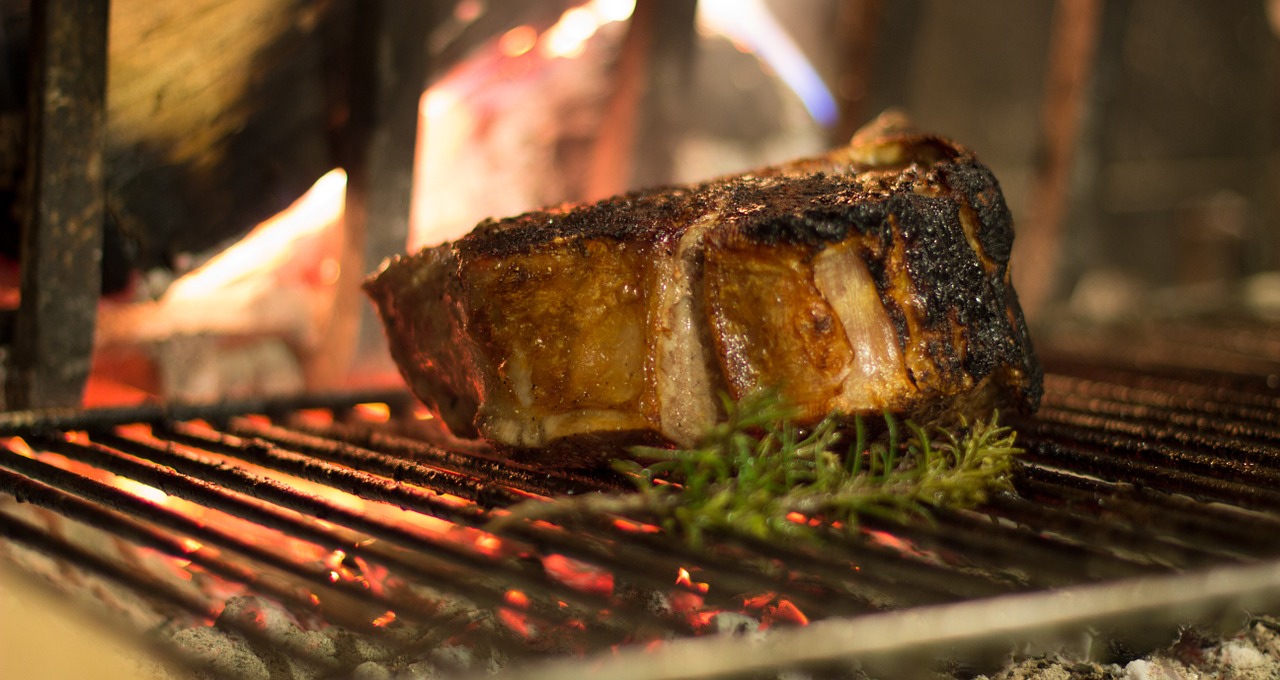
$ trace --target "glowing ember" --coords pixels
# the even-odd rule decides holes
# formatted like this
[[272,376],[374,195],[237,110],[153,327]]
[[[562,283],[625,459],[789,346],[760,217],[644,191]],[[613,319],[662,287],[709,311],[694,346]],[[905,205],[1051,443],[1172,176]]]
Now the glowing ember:
[[762,629],[766,624],[773,623],[780,623],[798,625],[807,625],[809,621],[808,617],[802,612],[789,600],[784,599],[778,602],[769,612],[762,623]]
[[614,525],[620,529],[627,531],[631,531],[643,533],[659,533],[662,531],[661,527],[654,525],[620,518],[613,521]]
[[156,504],[164,504],[169,498],[168,494],[154,487],[127,478],[119,477],[116,480],[116,486],[121,489],[127,492]]
[[372,622],[373,625],[379,627],[385,627],[396,620],[396,615],[394,611],[388,610],[382,615],[376,618]]
[[33,450],[23,438],[19,437],[11,437],[0,440],[10,451],[29,458],[35,458],[35,453]]
[[941,562],[940,557],[934,552],[920,549],[913,543],[887,532],[877,530],[863,529],[864,532],[871,541],[884,547],[889,548],[905,555],[932,562]]
[[504,595],[504,601],[513,606],[522,609],[527,609],[529,602],[529,598],[524,592],[517,590],[508,590]]
[[385,422],[389,421],[391,415],[389,405],[378,403],[364,403],[356,405],[355,412],[364,419],[376,422]]
[[475,538],[474,545],[479,551],[490,557],[496,557],[501,555],[503,547],[502,541],[494,535],[485,533],[479,535]]
[[295,412],[295,417],[300,421],[313,426],[323,426],[332,424],[334,421],[333,413],[327,409],[304,409]]
[[518,612],[507,608],[503,608],[498,611],[498,619],[511,630],[523,636],[527,637],[530,633],[527,618],[522,612]]
[[682,567],[679,569],[676,584],[684,586],[690,589],[704,594],[708,592],[710,587],[708,583],[698,582],[694,582],[689,571]]
[[571,559],[554,553],[544,558],[543,563],[546,572],[553,578],[580,591],[606,596],[611,595],[615,586],[613,574],[607,570]]

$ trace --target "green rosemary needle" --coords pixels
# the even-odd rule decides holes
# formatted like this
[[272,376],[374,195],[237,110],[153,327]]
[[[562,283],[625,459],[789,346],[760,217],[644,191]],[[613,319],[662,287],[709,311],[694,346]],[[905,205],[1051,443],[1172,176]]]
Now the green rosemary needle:
[[693,545],[701,544],[707,532],[727,532],[767,538],[815,538],[822,527],[856,528],[861,517],[927,518],[931,506],[967,507],[983,502],[992,491],[1008,487],[1011,457],[1020,453],[1013,430],[999,425],[997,414],[971,423],[962,417],[923,425],[884,414],[885,431],[873,439],[863,417],[854,417],[850,434],[848,418],[833,413],[811,428],[802,429],[792,424],[794,411],[772,394],[760,393],[736,403],[725,399],[726,420],[712,427],[696,446],[690,449],[634,448],[636,458],[617,461],[614,466],[636,481],[636,494],[595,494],[550,502],[530,501],[515,507],[505,522],[525,518],[549,519],[574,515],[622,514],[655,521]]

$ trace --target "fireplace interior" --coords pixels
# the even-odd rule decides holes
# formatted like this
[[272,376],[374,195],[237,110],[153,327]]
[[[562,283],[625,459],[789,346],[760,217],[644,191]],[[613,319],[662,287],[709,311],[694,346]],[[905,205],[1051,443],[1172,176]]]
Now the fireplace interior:
[[[1084,1],[683,0],[395,3],[336,0],[208,0],[163,7],[137,0],[0,0],[0,233],[0,358],[5,386],[0,420],[0,591],[41,593],[74,606],[59,617],[90,622],[88,637],[124,640],[149,673],[221,678],[560,677],[661,678],[744,677],[1139,677],[1141,673],[1280,668],[1280,456],[1280,2]],[[621,472],[559,469],[506,458],[482,443],[456,439],[408,396],[358,284],[387,256],[459,236],[484,217],[603,197],[650,184],[694,180],[823,151],[890,106],[976,149],[1000,179],[1018,227],[1013,271],[1047,373],[1040,412],[1012,420],[1021,447],[1009,487],[973,510],[934,509],[929,520],[869,519],[855,532],[789,545],[722,530],[691,547],[643,515],[504,521],[518,502],[633,488]]]

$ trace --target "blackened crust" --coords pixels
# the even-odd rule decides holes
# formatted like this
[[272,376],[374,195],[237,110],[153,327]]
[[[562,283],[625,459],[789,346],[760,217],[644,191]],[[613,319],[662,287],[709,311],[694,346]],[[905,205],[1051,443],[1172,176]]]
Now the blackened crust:
[[689,224],[713,208],[708,204],[706,192],[697,188],[665,187],[622,195],[598,203],[532,212],[509,218],[483,222],[470,234],[458,242],[459,253],[465,258],[484,257],[506,257],[538,250],[560,238],[577,240],[606,239],[622,242],[651,242],[656,239],[677,238]]

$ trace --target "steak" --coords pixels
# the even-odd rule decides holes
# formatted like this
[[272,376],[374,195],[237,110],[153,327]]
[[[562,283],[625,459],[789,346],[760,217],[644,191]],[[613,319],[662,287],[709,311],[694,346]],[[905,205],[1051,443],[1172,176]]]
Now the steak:
[[455,433],[517,448],[543,448],[566,438],[620,435],[690,445],[724,413],[723,397],[737,400],[759,389],[775,390],[799,411],[798,423],[815,422],[829,413],[928,416],[951,409],[974,414],[998,407],[1033,410],[1040,400],[1042,376],[1009,276],[1013,223],[995,177],[966,148],[936,136],[914,132],[900,118],[885,116],[857,134],[849,145],[822,156],[701,183],[634,192],[589,205],[566,205],[483,223],[456,241],[391,259],[365,285],[386,326],[392,355],[411,388]]

